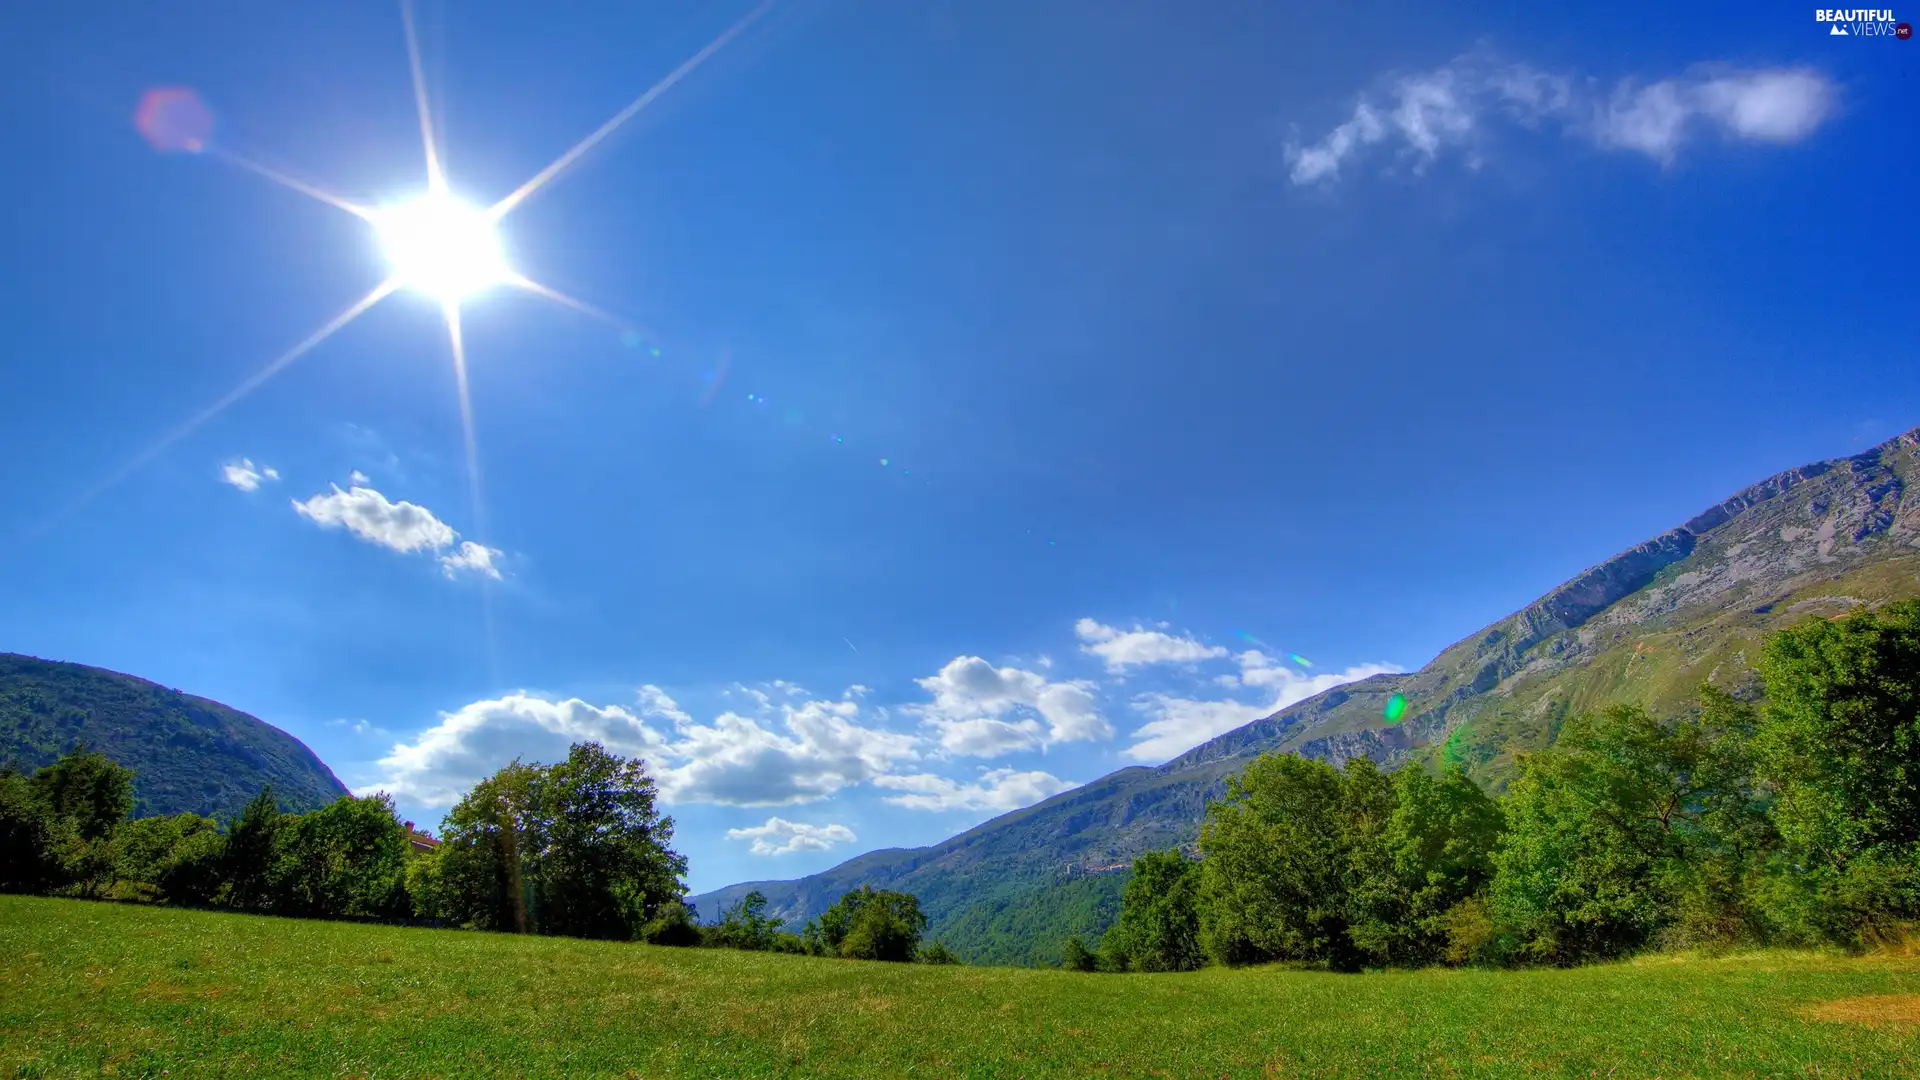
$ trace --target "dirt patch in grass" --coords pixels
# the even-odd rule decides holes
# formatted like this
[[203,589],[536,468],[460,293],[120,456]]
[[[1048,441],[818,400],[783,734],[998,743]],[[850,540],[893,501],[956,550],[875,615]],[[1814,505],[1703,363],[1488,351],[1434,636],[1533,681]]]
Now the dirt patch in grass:
[[1812,1020],[1854,1024],[1872,1027],[1909,1026],[1920,1025],[1920,994],[1892,994],[1859,996],[1818,1003],[1802,1008],[1802,1015]]

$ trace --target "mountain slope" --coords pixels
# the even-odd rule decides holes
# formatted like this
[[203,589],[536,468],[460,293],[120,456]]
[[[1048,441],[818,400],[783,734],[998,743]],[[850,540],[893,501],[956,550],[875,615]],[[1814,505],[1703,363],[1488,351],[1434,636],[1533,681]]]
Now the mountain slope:
[[0,655],[0,761],[30,769],[45,765],[80,742],[135,770],[136,814],[145,815],[191,811],[225,817],[236,814],[266,784],[271,784],[283,809],[302,811],[320,806],[348,792],[332,773],[300,740],[256,718],[216,702],[175,691],[135,677],[107,670],[7,653]]
[[[1643,701],[1658,709],[1684,708],[1703,681],[1749,696],[1757,690],[1752,666],[1766,633],[1814,613],[1837,614],[1856,604],[1920,595],[1920,428],[1859,455],[1792,469],[1738,493],[1674,529],[1589,569],[1522,610],[1453,645],[1416,673],[1377,676],[1332,690],[1215,738],[1156,768],[1128,768],[926,848],[875,851],[799,881],[742,883],[693,899],[706,919],[753,887],[767,895],[773,912],[793,920],[811,917],[844,891],[863,883],[918,893],[937,933],[981,904],[1004,908],[1021,897],[1041,903],[1046,890],[1085,868],[1123,862],[1144,850],[1193,841],[1207,801],[1258,752],[1283,750],[1336,761],[1363,755],[1387,764],[1440,760],[1460,762],[1485,783],[1504,784],[1517,754],[1550,744],[1566,716],[1617,701]],[[1384,705],[1397,692],[1409,706],[1397,725],[1384,720]]]

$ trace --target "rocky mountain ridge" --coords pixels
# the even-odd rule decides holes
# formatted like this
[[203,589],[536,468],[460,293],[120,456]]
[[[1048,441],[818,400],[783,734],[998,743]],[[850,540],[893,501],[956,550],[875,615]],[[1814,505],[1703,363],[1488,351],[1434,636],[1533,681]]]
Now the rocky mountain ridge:
[[[1766,632],[1813,612],[1838,613],[1853,605],[1920,594],[1920,428],[1859,454],[1787,470],[1726,498],[1677,527],[1593,566],[1520,610],[1457,642],[1415,673],[1377,676],[1330,690],[1210,740],[1158,767],[1124,769],[926,848],[878,850],[798,881],[747,882],[693,898],[705,919],[756,887],[780,917],[802,921],[860,883],[918,893],[936,929],[981,903],[1006,903],[1009,893],[1046,888],[1074,868],[1126,861],[1144,850],[1192,842],[1208,801],[1253,755],[1277,749],[1336,761],[1363,755],[1390,765],[1413,761],[1457,761],[1486,783],[1503,784],[1517,754],[1550,744],[1566,715],[1615,701],[1638,700],[1666,709],[1685,707],[1702,681],[1746,695],[1756,692],[1751,662]],[[1384,719],[1385,702],[1398,692],[1409,704],[1398,724]]]

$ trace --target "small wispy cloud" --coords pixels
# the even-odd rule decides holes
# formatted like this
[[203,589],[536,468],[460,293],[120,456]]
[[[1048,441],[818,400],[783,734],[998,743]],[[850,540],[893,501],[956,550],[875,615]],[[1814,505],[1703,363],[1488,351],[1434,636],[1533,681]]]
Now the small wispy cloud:
[[220,479],[225,483],[242,491],[249,492],[255,491],[265,482],[277,482],[281,476],[276,469],[268,466],[257,466],[249,459],[243,458],[223,465],[220,471]]
[[755,855],[774,856],[804,851],[824,851],[841,844],[856,842],[858,836],[847,826],[835,823],[819,825],[791,821],[772,815],[762,825],[728,829],[726,835],[730,839],[751,841],[750,851]]
[[365,476],[356,471],[349,489],[330,484],[332,490],[290,503],[297,514],[326,529],[340,528],[363,541],[403,554],[426,551],[435,553],[445,575],[451,579],[465,573],[499,579],[503,577],[496,562],[503,552],[472,541],[459,540],[459,533],[425,506],[402,500],[397,502],[365,484]]
[[1391,150],[1417,173],[1451,150],[1466,154],[1469,164],[1477,166],[1483,134],[1499,123],[1531,129],[1552,125],[1601,149],[1637,152],[1669,166],[1688,142],[1707,132],[1747,142],[1786,144],[1803,140],[1838,111],[1838,86],[1824,74],[1806,67],[1750,69],[1702,65],[1682,75],[1654,80],[1622,79],[1605,89],[1594,79],[1539,70],[1523,63],[1500,63],[1479,51],[1429,71],[1392,78],[1356,103],[1350,116],[1317,141],[1286,147],[1292,183],[1303,186],[1330,183],[1369,149]]
[[1103,624],[1091,618],[1083,617],[1076,622],[1075,632],[1081,643],[1081,651],[1101,659],[1110,673],[1121,673],[1132,667],[1157,664],[1191,664],[1205,660],[1227,657],[1228,649],[1207,645],[1188,635],[1166,633],[1165,628],[1155,629],[1137,625],[1129,631]]

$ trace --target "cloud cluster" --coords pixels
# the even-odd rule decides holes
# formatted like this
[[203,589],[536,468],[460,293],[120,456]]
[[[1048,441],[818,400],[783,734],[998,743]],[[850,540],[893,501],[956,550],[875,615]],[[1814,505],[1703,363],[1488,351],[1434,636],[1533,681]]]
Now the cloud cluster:
[[926,725],[934,730],[941,748],[956,755],[990,757],[1051,744],[1109,738],[1113,732],[1093,697],[1094,685],[1081,680],[1054,681],[1039,673],[1014,667],[997,667],[977,656],[957,656],[935,674],[915,681],[935,698],[931,704],[916,708]]
[[221,468],[221,481],[244,492],[251,492],[257,490],[263,482],[277,482],[281,477],[275,468],[264,466],[257,466],[249,459],[244,458],[237,461],[226,463]]
[[1150,629],[1137,625],[1130,631],[1102,624],[1091,618],[1080,618],[1074,628],[1083,652],[1102,659],[1109,673],[1122,673],[1133,667],[1156,664],[1194,664],[1204,660],[1227,657],[1229,651],[1223,647],[1206,645],[1190,636],[1168,634],[1163,629]]
[[1080,785],[1074,781],[1064,780],[1042,771],[1018,771],[1008,768],[983,770],[975,783],[965,783],[934,774],[924,773],[879,776],[874,781],[875,786],[905,793],[884,798],[885,802],[909,809],[929,811],[1007,811],[1027,806]]
[[1435,69],[1390,80],[1380,92],[1360,99],[1350,116],[1315,143],[1287,147],[1292,181],[1299,186],[1335,181],[1344,166],[1370,147],[1394,147],[1419,171],[1451,148],[1473,152],[1484,128],[1503,121],[1532,129],[1550,123],[1602,149],[1634,151],[1669,165],[1688,141],[1705,130],[1738,140],[1782,144],[1803,140],[1837,111],[1838,88],[1827,76],[1807,68],[1739,69],[1703,66],[1683,75],[1647,82],[1628,78],[1603,91],[1593,80],[1536,70],[1524,64],[1498,64],[1477,53]]
[[919,756],[915,737],[860,723],[856,701],[804,701],[780,706],[777,727],[727,711],[708,724],[697,723],[660,688],[649,685],[640,689],[635,707],[597,706],[578,699],[555,701],[524,693],[475,702],[440,717],[438,723],[395,747],[378,763],[382,774],[373,787],[431,806],[450,806],[464,791],[511,760],[552,761],[563,758],[572,742],[597,741],[620,754],[647,758],[664,799],[671,802],[756,806],[806,803],[872,779]]
[[364,483],[365,477],[356,471],[352,487],[344,490],[334,483],[330,492],[317,494],[304,501],[291,500],[295,512],[324,528],[343,528],[358,539],[404,554],[422,551],[436,552],[444,573],[451,578],[465,571],[497,579],[502,577],[494,561],[503,552],[469,541],[461,541],[455,547],[459,534],[427,508],[407,501],[395,502]]
[[1399,672],[1399,667],[1383,664],[1360,664],[1339,672],[1305,674],[1279,664],[1259,650],[1249,650],[1236,657],[1241,672],[1218,680],[1224,684],[1270,690],[1272,696],[1263,704],[1248,704],[1235,700],[1203,700],[1162,693],[1147,693],[1136,696],[1133,706],[1150,719],[1132,732],[1134,743],[1123,752],[1138,761],[1161,763],[1203,742],[1337,686],[1379,674]]
[[805,851],[825,851],[837,845],[855,842],[858,836],[848,827],[840,824],[815,825],[791,821],[771,815],[762,825],[727,829],[727,838],[738,840],[751,840],[750,850],[754,855],[773,856]]

